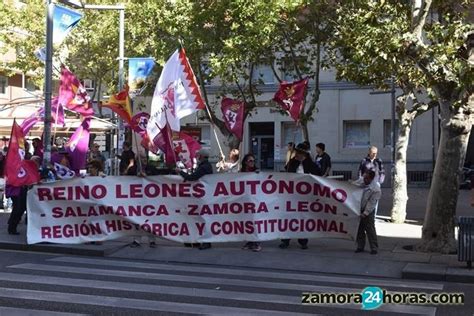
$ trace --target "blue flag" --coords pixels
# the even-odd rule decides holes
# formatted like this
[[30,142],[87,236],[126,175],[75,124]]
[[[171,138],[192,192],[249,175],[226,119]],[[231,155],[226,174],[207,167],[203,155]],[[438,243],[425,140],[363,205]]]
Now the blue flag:
[[[78,23],[82,17],[82,14],[72,10],[56,5],[54,5],[53,22],[53,44],[60,44],[66,37],[69,33]],[[34,53],[37,58],[43,62],[45,62],[46,58],[46,48],[42,47],[37,49]]]
[[128,79],[130,91],[130,94],[139,95],[144,89],[146,85],[146,80],[153,68],[155,64],[154,58],[129,58],[129,75]]
[[75,27],[82,17],[82,14],[80,13],[61,6],[55,5],[54,11],[53,22],[53,44],[60,44],[64,40],[71,30]]

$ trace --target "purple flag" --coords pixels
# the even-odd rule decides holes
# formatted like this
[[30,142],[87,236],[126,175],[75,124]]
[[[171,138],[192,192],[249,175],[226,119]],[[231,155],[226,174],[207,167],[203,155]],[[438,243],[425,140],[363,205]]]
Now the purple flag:
[[90,102],[90,98],[86,90],[74,74],[67,69],[64,65],[61,69],[61,75],[59,93],[59,103],[67,108],[80,114],[85,117],[89,117],[94,115],[94,111],[92,107],[92,103]]
[[[64,127],[65,123],[64,110],[63,106],[58,103],[58,97],[52,99],[51,107],[51,111],[53,122],[51,122],[57,126]],[[31,128],[39,121],[44,120],[44,106],[40,108],[29,117],[25,119],[20,126],[24,134],[27,135]]]
[[35,112],[29,117],[23,120],[22,125],[21,123],[20,127],[22,130],[24,135],[27,135],[28,133],[35,124],[41,119],[42,119],[41,112],[40,114],[41,109],[39,109],[39,110]]
[[59,103],[59,99],[60,98],[56,97],[52,99],[51,109],[53,121],[53,123],[57,126],[65,127],[65,120],[64,107]]
[[68,142],[64,147],[69,154],[70,165],[70,169],[74,171],[78,174],[81,169],[85,169],[86,163],[87,154],[89,147],[89,131],[91,118],[89,117],[83,120],[82,123],[76,130]]

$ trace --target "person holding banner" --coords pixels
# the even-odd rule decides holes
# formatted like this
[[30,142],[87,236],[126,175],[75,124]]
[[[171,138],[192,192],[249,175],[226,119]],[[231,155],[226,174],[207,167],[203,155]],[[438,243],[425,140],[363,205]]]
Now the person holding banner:
[[[258,170],[255,166],[255,157],[253,154],[249,153],[244,156],[241,167],[240,172],[258,172]],[[244,250],[251,250],[255,252],[259,252],[262,249],[259,242],[248,242],[241,248]]]
[[217,170],[220,173],[237,173],[239,170],[239,150],[237,149],[232,149],[229,154],[229,160],[228,162],[224,160],[224,158],[216,164]]
[[[290,160],[288,164],[287,172],[299,173],[303,173],[316,175],[318,171],[316,165],[313,161],[310,154],[309,148],[309,144],[303,143],[299,143],[295,148],[295,157]],[[282,239],[279,248],[284,249],[289,248],[290,239]],[[308,249],[308,239],[298,239],[301,249]]]
[[331,159],[329,155],[325,152],[325,144],[323,143],[320,143],[316,144],[316,154],[315,163],[318,169],[318,173],[316,174],[319,176],[325,177],[329,176],[331,169]]
[[93,145],[90,149],[89,153],[88,154],[87,162],[89,163],[93,161],[99,161],[103,167],[105,163],[105,158],[102,154],[100,150],[100,145],[97,143],[93,143]]
[[[373,170],[367,170],[363,175],[363,182],[358,185],[364,187],[364,190],[362,196],[360,213],[360,222],[357,235],[357,248],[354,252],[358,253],[363,252],[365,247],[365,243],[366,235],[371,249],[370,254],[374,255],[377,254],[378,247],[377,236],[375,226],[376,207],[381,197],[381,191],[380,184],[376,179],[376,172]],[[357,185],[359,183],[353,183]]]
[[12,199],[12,211],[8,220],[8,234],[13,235],[17,235],[21,234],[17,231],[17,227],[22,217],[26,210],[27,187],[23,186],[21,187],[6,185],[5,192],[5,197]]
[[[197,167],[192,174],[188,174],[183,171],[179,168],[176,168],[176,173],[180,175],[187,181],[196,181],[200,179],[204,175],[213,173],[212,165],[208,161],[210,154],[207,149],[201,148],[196,154],[196,156],[198,163]],[[203,243],[199,245],[199,250],[203,250],[211,248],[211,243]],[[191,244],[184,244],[189,247]],[[196,244],[192,244],[194,246]]]
[[131,148],[131,146],[129,142],[123,142],[123,149],[122,154],[123,155],[119,156],[120,162],[119,167],[120,175],[136,175],[137,173],[135,154]]

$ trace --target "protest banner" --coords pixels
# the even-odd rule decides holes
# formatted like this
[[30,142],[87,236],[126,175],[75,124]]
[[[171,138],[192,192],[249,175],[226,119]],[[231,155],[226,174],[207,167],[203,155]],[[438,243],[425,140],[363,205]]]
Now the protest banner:
[[125,236],[153,234],[157,236],[178,242],[206,242],[261,241],[285,238],[310,238],[325,237],[354,239],[358,228],[362,189],[348,183],[305,174],[283,173],[208,174],[195,182],[187,182],[178,176],[128,177],[87,177],[36,185],[28,193],[28,226],[27,239],[29,244],[44,242],[76,244],[85,242],[111,240]]

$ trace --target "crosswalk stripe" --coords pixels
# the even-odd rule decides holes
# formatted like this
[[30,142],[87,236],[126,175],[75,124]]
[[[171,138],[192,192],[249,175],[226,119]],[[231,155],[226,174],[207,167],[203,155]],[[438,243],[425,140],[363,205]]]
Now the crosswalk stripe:
[[198,314],[215,315],[279,315],[283,316],[298,315],[313,315],[311,314],[277,311],[274,310],[270,311],[257,309],[219,306],[202,304],[196,304],[176,302],[156,301],[118,297],[112,297],[92,295],[30,290],[6,288],[0,288],[0,297],[40,301],[57,302],[75,304],[102,306],[121,308],[167,312]]
[[68,313],[66,312],[58,312],[42,310],[36,310],[20,308],[6,307],[1,307],[0,305],[0,315],[17,316],[86,316],[87,314]]
[[[304,292],[323,292],[325,293],[360,292],[360,289],[343,288],[322,286],[285,283],[245,280],[208,277],[173,275],[132,271],[109,270],[88,268],[59,266],[55,265],[31,264],[28,263],[9,266],[9,268],[14,268],[44,271],[72,273],[79,273],[83,274],[147,279],[210,284],[261,288],[293,290]],[[437,309],[433,307],[409,305],[385,305],[378,309],[380,311],[390,311],[408,314],[413,314],[434,315]],[[260,300],[264,302],[266,298],[274,300],[278,303],[293,304],[300,304],[300,297],[296,297],[294,301],[289,297],[278,295],[264,296],[264,294],[248,293],[253,300]],[[352,305],[325,305],[328,307],[334,307],[360,309],[359,305],[354,304]],[[236,299],[232,292],[222,298]],[[121,283],[120,289],[128,289],[128,283]],[[73,279],[73,284],[80,284]],[[88,284],[91,284],[91,280],[87,280]],[[208,297],[213,297],[210,292]],[[219,291],[223,293],[226,291]]]
[[148,263],[124,261],[116,261],[100,259],[93,259],[74,257],[56,257],[47,261],[97,265],[103,266],[128,267],[133,267],[136,269],[151,269],[173,271],[193,272],[198,273],[209,273],[230,275],[237,276],[249,276],[308,281],[336,283],[349,284],[369,284],[372,286],[385,286],[415,289],[443,290],[444,284],[423,282],[407,282],[395,280],[383,280],[372,278],[358,278],[334,276],[326,276],[300,273],[272,272],[229,268],[225,268],[192,266],[185,266],[165,264]]

